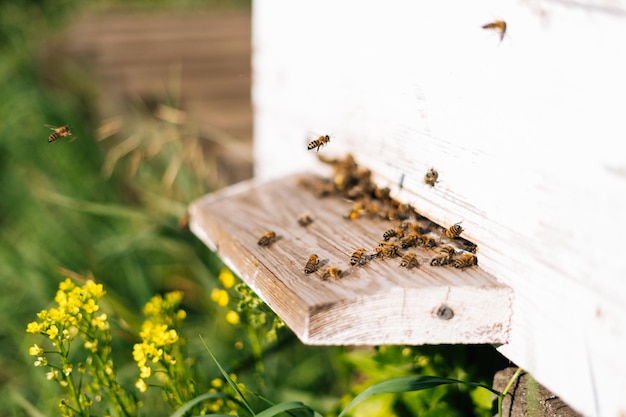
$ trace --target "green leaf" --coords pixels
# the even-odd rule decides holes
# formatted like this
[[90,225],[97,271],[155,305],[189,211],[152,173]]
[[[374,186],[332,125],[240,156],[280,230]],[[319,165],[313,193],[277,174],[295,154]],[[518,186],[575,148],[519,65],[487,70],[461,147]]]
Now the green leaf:
[[231,396],[221,393],[207,393],[198,396],[189,401],[182,406],[174,413],[169,417],[181,417],[188,411],[197,404],[207,400],[216,399],[226,399],[235,400]]
[[314,410],[310,407],[298,401],[293,401],[289,402],[285,402],[277,404],[267,409],[256,415],[256,417],[272,417],[279,414],[283,412],[289,412],[287,411],[302,409],[310,411],[313,416],[317,416],[321,417],[321,414]]
[[216,358],[200,334],[201,340],[208,352],[211,357],[224,377],[231,387],[237,394],[241,400],[241,402],[245,407],[250,414],[250,415],[255,416],[255,414],[250,405],[237,385],[230,377],[226,371],[217,360]]
[[499,396],[501,393],[488,386],[482,384],[446,378],[430,376],[416,375],[418,376],[409,376],[394,378],[374,385],[368,388],[352,400],[338,416],[343,417],[347,411],[357,404],[374,395],[390,393],[397,393],[417,391],[433,388],[440,385],[461,383],[472,386],[481,387],[490,391]]

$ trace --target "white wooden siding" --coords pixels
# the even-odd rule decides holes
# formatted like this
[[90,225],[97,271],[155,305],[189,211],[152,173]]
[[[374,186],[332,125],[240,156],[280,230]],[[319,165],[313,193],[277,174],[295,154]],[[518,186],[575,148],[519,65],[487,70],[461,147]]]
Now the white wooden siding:
[[[316,134],[331,134],[331,142],[321,153],[339,156],[351,151],[360,163],[372,169],[382,184],[396,185],[404,175],[404,188],[394,196],[411,203],[431,220],[448,225],[462,220],[468,238],[479,244],[480,267],[515,290],[510,341],[499,350],[582,413],[592,416],[626,416],[626,265],[622,240],[626,234],[626,17],[626,4],[622,1],[571,2],[567,1],[331,1],[255,0],[253,7],[253,72],[255,171],[260,180],[320,167],[305,145]],[[506,20],[509,30],[501,43],[497,33],[481,29],[482,25],[496,19]],[[440,172],[440,181],[433,189],[422,183],[423,174],[432,166]]]

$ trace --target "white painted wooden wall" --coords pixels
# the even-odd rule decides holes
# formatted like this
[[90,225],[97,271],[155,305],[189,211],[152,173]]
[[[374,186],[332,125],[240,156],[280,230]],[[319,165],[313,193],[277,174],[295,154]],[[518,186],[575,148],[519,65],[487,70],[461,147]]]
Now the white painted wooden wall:
[[[317,134],[331,134],[331,144],[322,151],[329,156],[353,153],[359,163],[373,169],[381,182],[394,186],[404,174],[404,190],[395,196],[412,203],[420,212],[440,224],[449,225],[462,220],[468,238],[479,244],[480,267],[515,289],[510,341],[498,350],[586,416],[626,416],[626,254],[623,242],[626,236],[626,6],[625,0],[570,1],[492,0],[463,1],[255,0],[253,5],[254,137],[256,177],[271,178],[320,166],[306,147],[306,142]],[[509,30],[501,43],[497,33],[481,29],[482,25],[496,19],[506,20]],[[433,189],[421,183],[424,173],[432,166],[440,172],[440,182]]]

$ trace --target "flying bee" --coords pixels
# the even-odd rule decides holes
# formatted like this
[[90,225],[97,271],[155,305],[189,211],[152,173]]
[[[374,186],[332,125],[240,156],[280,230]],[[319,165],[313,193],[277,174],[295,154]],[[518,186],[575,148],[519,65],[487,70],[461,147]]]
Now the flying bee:
[[507,26],[506,22],[502,20],[496,20],[496,21],[486,24],[482,26],[483,29],[492,30],[498,31],[500,35],[500,42],[502,41],[504,37],[506,32]]
[[264,233],[258,241],[258,245],[261,246],[268,246],[276,240],[276,236],[275,232],[271,231],[266,231],[268,232]]
[[400,242],[403,249],[414,246],[418,243],[419,236],[415,233],[409,233],[403,238],[402,238]]
[[320,261],[318,255],[314,254],[313,254],[311,255],[310,255],[305,265],[304,270],[305,274],[310,274],[316,271],[319,265]]
[[385,242],[383,241],[375,248],[376,256],[381,257],[392,257],[399,256],[399,247],[395,243]]
[[71,132],[70,127],[67,125],[57,127],[49,125],[45,125],[50,128],[53,132],[48,138],[48,142],[51,143],[59,140],[65,137],[69,137],[73,138],[69,141],[72,141],[76,139]]
[[404,235],[402,229],[389,229],[383,233],[383,237],[384,241],[388,241],[392,238],[395,237],[400,238]]
[[363,247],[358,247],[352,254],[350,260],[350,264],[353,266],[358,265],[362,265],[366,260],[366,251]]
[[300,226],[305,227],[309,225],[313,222],[313,218],[311,217],[309,213],[303,213],[298,217],[297,221]]
[[321,136],[320,136],[316,139],[312,141],[308,144],[308,150],[311,150],[317,148],[318,153],[320,148],[326,145],[330,142],[330,138],[329,135],[323,135]]
[[453,266],[458,269],[464,269],[468,267],[471,267],[475,265],[478,265],[476,255],[470,253],[466,253],[461,255],[452,262]]
[[432,187],[434,187],[438,179],[438,173],[434,168],[430,168],[425,175],[424,179],[424,183],[431,186]]
[[405,267],[409,269],[415,266],[415,267],[419,266],[419,264],[416,253],[408,252],[402,258],[400,265],[401,267]]
[[322,280],[328,280],[329,278],[333,278],[337,279],[342,277],[343,275],[343,271],[339,268],[335,266],[329,266],[324,272],[322,276]]
[[453,225],[446,229],[445,230],[445,235],[449,238],[454,238],[459,237],[464,230],[460,225],[461,222],[460,222]]

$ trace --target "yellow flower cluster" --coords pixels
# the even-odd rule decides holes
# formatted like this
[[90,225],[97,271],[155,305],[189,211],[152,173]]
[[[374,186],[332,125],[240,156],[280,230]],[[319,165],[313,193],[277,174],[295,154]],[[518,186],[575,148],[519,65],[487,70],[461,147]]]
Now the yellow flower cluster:
[[[55,299],[58,307],[40,311],[37,315],[40,321],[35,321],[28,324],[26,331],[29,333],[46,335],[56,347],[61,342],[71,342],[77,334],[81,325],[90,326],[100,330],[108,330],[107,314],[94,315],[99,309],[98,301],[106,294],[102,285],[88,279],[82,287],[75,284],[68,278],[60,284]],[[35,344],[28,352],[34,356],[40,356],[43,352]],[[91,343],[90,350],[97,348],[97,344]]]
[[[42,310],[37,314],[38,320],[27,324],[26,332],[45,336],[50,341],[54,349],[46,350],[37,344],[32,345],[27,352],[36,358],[34,365],[38,367],[48,367],[46,378],[59,384],[68,397],[60,400],[61,415],[97,415],[98,411],[94,412],[93,407],[99,410],[104,397],[111,401],[109,406],[115,415],[132,415],[136,407],[136,400],[127,394],[117,382],[111,352],[111,334],[106,314],[100,312],[99,302],[105,294],[102,284],[98,284],[86,278],[83,285],[77,285],[68,278],[61,282],[54,298],[56,306],[47,310]],[[72,363],[69,353],[74,350],[72,343],[79,335],[87,354],[84,358],[84,362]]]
[[168,376],[173,367],[177,364],[177,346],[180,340],[176,328],[186,317],[185,311],[178,308],[183,296],[183,292],[169,292],[163,297],[159,295],[152,298],[144,307],[143,312],[150,317],[143,322],[139,335],[142,341],[133,346],[133,357],[139,369],[139,379],[135,385],[140,392],[146,392],[148,385],[145,380],[153,374],[153,365],[160,364],[164,367]]

